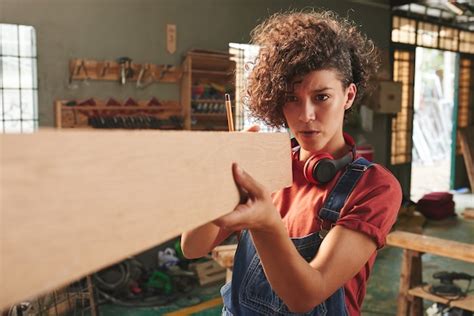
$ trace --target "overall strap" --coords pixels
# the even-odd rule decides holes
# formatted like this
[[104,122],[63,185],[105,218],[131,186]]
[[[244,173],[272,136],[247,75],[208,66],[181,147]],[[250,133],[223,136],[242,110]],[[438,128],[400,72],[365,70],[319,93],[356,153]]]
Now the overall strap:
[[328,232],[339,218],[341,208],[343,207],[347,199],[360,178],[367,169],[374,164],[362,157],[360,157],[348,165],[345,171],[338,181],[333,189],[330,193],[322,208],[319,211],[319,217],[322,221],[320,233],[319,234],[321,238],[324,238]]

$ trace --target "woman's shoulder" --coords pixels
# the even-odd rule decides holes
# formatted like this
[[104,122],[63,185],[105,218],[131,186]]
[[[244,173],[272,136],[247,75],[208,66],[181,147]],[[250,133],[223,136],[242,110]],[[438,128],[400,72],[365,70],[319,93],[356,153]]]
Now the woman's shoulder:
[[361,177],[360,182],[363,182],[364,186],[358,186],[356,187],[371,191],[375,190],[380,191],[381,188],[383,194],[383,191],[388,191],[385,193],[397,193],[397,195],[401,195],[401,186],[397,178],[384,166],[380,164],[376,163],[372,163],[370,167],[366,170],[363,176]]
[[401,188],[400,183],[396,177],[394,176],[392,172],[382,165],[377,163],[372,163],[370,167],[365,172],[365,173],[361,179],[365,184],[365,188],[370,188],[373,190],[379,188],[383,188],[389,191],[397,191],[401,196]]

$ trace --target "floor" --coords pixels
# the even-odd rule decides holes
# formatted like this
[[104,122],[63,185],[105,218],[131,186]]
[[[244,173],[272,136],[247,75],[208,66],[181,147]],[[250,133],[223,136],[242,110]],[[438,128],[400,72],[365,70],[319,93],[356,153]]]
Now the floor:
[[436,161],[436,164],[425,165],[419,164],[412,164],[411,187],[411,199],[416,202],[425,194],[430,192],[443,191],[441,192],[449,191],[450,183],[450,160],[448,159]]
[[[398,291],[401,259],[401,249],[386,247],[380,251],[374,267],[373,273],[369,282],[366,298],[364,302],[362,315],[396,315],[396,300]],[[218,300],[219,296],[219,284],[210,287],[200,288],[191,293],[189,297],[165,307],[143,308],[125,308],[112,305],[100,305],[100,315],[105,316],[119,315],[130,316],[165,315],[173,316],[180,315],[220,315],[221,307]],[[474,220],[466,220],[460,214],[467,207],[474,207],[474,194],[456,194],[454,198],[456,205],[456,211],[459,216],[440,221],[428,221],[424,224],[423,233],[427,235],[464,242],[474,243]],[[432,274],[437,271],[449,271],[466,272],[474,276],[474,266],[458,261],[425,254],[423,258],[423,282],[433,282]],[[198,307],[193,311],[185,309],[189,302],[189,298],[195,299],[196,303],[213,302],[211,307]],[[425,301],[425,308],[433,304]],[[459,282],[460,287],[466,285]]]

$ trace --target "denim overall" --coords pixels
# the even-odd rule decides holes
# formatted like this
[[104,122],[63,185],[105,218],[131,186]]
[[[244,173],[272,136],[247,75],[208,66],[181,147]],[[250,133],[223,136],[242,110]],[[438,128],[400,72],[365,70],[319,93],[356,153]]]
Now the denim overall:
[[[345,303],[344,287],[340,288],[326,300],[309,312],[302,314],[292,313],[272,289],[264,273],[260,260],[249,233],[246,229],[242,234],[235,254],[232,281],[220,288],[224,303],[222,315],[310,315],[328,315],[341,316],[348,315]],[[329,195],[318,215],[322,221],[321,230],[304,237],[291,239],[300,254],[308,263],[314,258],[324,237],[339,218],[339,213],[345,202],[363,173],[372,163],[363,158],[358,158],[348,166]]]

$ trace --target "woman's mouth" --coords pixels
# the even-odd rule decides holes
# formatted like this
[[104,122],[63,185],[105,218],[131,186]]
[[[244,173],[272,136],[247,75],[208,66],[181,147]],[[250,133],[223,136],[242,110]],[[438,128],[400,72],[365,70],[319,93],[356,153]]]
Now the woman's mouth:
[[303,137],[307,138],[308,137],[312,137],[317,135],[321,132],[313,130],[308,130],[306,131],[300,131],[299,134]]

